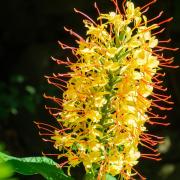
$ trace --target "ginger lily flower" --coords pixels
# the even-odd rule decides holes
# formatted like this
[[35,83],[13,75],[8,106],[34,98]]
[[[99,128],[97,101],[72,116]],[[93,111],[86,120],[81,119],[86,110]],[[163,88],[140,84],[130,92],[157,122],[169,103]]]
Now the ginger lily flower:
[[[153,109],[157,108],[163,111],[172,109],[170,107],[162,106],[162,102],[169,104],[174,104],[170,101],[170,97],[163,93],[167,90],[161,84],[162,78],[165,74],[161,71],[163,67],[176,68],[178,66],[171,65],[173,58],[164,57],[162,50],[178,50],[175,48],[171,48],[160,45],[170,42],[170,40],[159,41],[156,36],[164,30],[159,30],[161,25],[172,20],[172,18],[157,22],[162,13],[152,19],[148,20],[144,14],[156,0],[154,0],[142,7],[135,7],[133,2],[124,0],[122,6],[123,11],[120,10],[117,0],[112,0],[115,6],[115,12],[101,13],[95,3],[95,7],[99,14],[96,22],[88,16],[80,11],[75,9],[75,11],[85,17],[84,24],[87,29],[85,39],[70,29],[64,28],[72,35],[76,37],[78,46],[77,48],[58,42],[63,49],[70,49],[77,60],[75,63],[68,59],[65,61],[53,58],[58,64],[68,66],[71,71],[66,74],[53,74],[53,76],[46,76],[48,82],[63,91],[63,99],[46,96],[45,97],[54,101],[58,104],[58,108],[46,107],[52,115],[56,118],[60,125],[60,128],[41,123],[37,123],[39,128],[48,132],[40,135],[50,136],[55,148],[62,152],[57,154],[58,158],[65,158],[68,160],[61,164],[62,166],[75,167],[82,162],[87,173],[97,173],[97,179],[105,179],[105,175],[108,173],[120,179],[130,179],[137,174],[142,179],[146,179],[135,170],[134,166],[138,163],[140,158],[146,158],[156,160],[160,160],[159,153],[157,152],[156,145],[162,142],[162,137],[150,134],[145,124],[160,125],[166,126],[170,123],[164,123],[165,116],[161,116],[155,113]],[[147,148],[147,153],[140,152],[139,145]]]

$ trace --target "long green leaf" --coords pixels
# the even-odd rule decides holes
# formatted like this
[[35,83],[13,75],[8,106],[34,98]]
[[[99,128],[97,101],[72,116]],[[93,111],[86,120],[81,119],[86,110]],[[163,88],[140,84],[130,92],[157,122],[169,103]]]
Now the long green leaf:
[[72,178],[64,174],[63,170],[59,168],[55,162],[51,159],[46,157],[34,157],[18,158],[10,156],[7,155],[1,152],[0,153],[0,157],[1,161],[5,162],[9,164],[13,167],[14,171],[21,174],[26,175],[40,174],[41,175],[48,180],[72,180]]

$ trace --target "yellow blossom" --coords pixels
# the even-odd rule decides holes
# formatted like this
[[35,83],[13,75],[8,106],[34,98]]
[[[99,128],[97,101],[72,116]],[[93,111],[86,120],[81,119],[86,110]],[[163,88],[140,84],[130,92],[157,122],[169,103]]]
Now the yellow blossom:
[[[76,10],[76,12],[80,13],[86,17],[84,24],[87,30],[85,40],[71,30],[70,32],[78,38],[78,47],[74,48],[67,46],[73,53],[78,60],[74,63],[67,61],[66,63],[71,70],[71,72],[61,75],[55,75],[47,80],[61,89],[61,86],[51,80],[59,80],[64,83],[63,77],[68,78],[67,87],[63,93],[63,100],[52,98],[59,105],[62,110],[57,113],[51,111],[55,109],[49,108],[50,113],[56,117],[61,127],[61,131],[56,129],[52,138],[55,148],[63,151],[64,158],[67,158],[69,166],[75,166],[82,162],[87,173],[98,172],[96,176],[99,180],[104,179],[106,174],[108,173],[114,176],[119,175],[124,179],[129,179],[137,173],[133,166],[137,164],[140,157],[159,160],[158,155],[149,155],[141,153],[139,149],[139,144],[154,152],[157,152],[149,144],[156,144],[158,138],[147,133],[146,123],[155,124],[159,123],[151,120],[151,118],[161,117],[152,112],[154,107],[165,110],[169,108],[159,106],[156,102],[162,101],[167,102],[170,97],[152,92],[155,90],[164,90],[157,78],[165,76],[157,70],[164,66],[170,67],[169,62],[162,54],[157,54],[166,48],[160,46],[154,30],[158,29],[161,24],[170,21],[169,19],[157,24],[151,23],[144,14],[147,9],[154,1],[142,7],[135,7],[134,3],[129,1],[123,3],[123,12],[118,8],[117,1],[113,0],[116,10],[109,13],[100,13],[96,23],[86,15],[81,12]],[[61,45],[64,49],[66,45]],[[141,175],[138,176],[143,179]]]

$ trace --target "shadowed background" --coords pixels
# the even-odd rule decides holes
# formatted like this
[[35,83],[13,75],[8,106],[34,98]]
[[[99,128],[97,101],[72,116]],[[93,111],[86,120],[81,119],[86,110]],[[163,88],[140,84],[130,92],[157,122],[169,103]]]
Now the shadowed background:
[[[0,7],[0,79],[0,142],[5,145],[6,149],[10,154],[21,157],[28,156],[41,155],[41,151],[53,153],[55,152],[51,145],[41,141],[33,121],[47,122],[51,124],[55,124],[55,120],[44,109],[45,101],[42,96],[44,92],[51,95],[61,95],[54,87],[47,84],[43,75],[49,75],[55,72],[64,72],[68,70],[62,66],[56,64],[50,60],[50,55],[59,58],[71,57],[70,52],[61,50],[57,43],[58,40],[75,46],[74,39],[68,33],[63,31],[63,26],[70,27],[82,36],[85,36],[85,29],[82,22],[82,17],[72,11],[74,7],[81,10],[95,19],[97,14],[93,6],[93,0],[68,0],[64,1],[60,0],[32,0],[28,1],[22,0],[7,0],[1,2]],[[149,179],[154,180],[167,180],[171,179],[175,180],[179,180],[180,174],[180,143],[179,139],[180,131],[180,122],[179,118],[180,112],[180,70],[165,69],[166,75],[164,84],[169,88],[169,92],[172,96],[172,98],[175,103],[174,108],[171,112],[167,112],[169,121],[171,122],[171,126],[167,127],[154,127],[150,129],[155,133],[161,135],[165,135],[165,143],[159,147],[163,160],[157,163],[152,161],[144,160],[141,161],[138,169]],[[180,1],[176,0],[160,0],[153,5],[147,14],[149,18],[156,16],[161,10],[165,11],[163,18],[174,17],[174,21],[167,24],[167,31],[159,35],[159,38],[163,40],[171,37],[173,41],[169,46],[176,47],[180,47],[180,10],[177,8],[180,7]],[[112,3],[108,0],[97,0],[99,7],[102,12],[107,12],[114,9]],[[173,53],[168,51],[166,56],[175,56],[175,62],[179,65],[179,52]],[[19,179],[43,179],[39,176],[27,177],[19,176]],[[139,0],[134,0],[135,4],[144,4]],[[78,176],[81,172],[73,173],[80,179]]]

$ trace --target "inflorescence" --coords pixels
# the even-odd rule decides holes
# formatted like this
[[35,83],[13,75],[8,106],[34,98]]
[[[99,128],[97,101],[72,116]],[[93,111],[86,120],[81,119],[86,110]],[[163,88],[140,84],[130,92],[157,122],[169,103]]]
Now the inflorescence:
[[[150,134],[146,127],[147,123],[153,125],[161,125],[165,126],[170,123],[164,122],[165,116],[161,116],[155,113],[156,108],[163,111],[172,109],[162,104],[174,104],[170,100],[171,96],[163,94],[167,89],[162,86],[162,77],[166,76],[162,71],[162,67],[177,68],[177,66],[171,65],[173,58],[164,57],[162,51],[167,50],[176,51],[178,48],[171,48],[160,45],[162,44],[169,43],[171,39],[159,41],[156,36],[165,30],[160,28],[160,25],[169,22],[172,18],[156,23],[163,13],[160,11],[159,15],[150,20],[144,15],[155,1],[154,0],[142,7],[134,7],[133,2],[123,0],[121,13],[117,0],[113,0],[115,7],[115,11],[107,14],[101,14],[95,2],[95,7],[99,15],[96,22],[79,10],[75,9],[75,11],[85,17],[84,24],[87,30],[85,39],[70,29],[66,28],[64,29],[77,38],[78,47],[71,47],[61,42],[58,42],[63,49],[70,49],[77,61],[73,62],[68,57],[66,61],[54,58],[53,59],[58,64],[68,66],[71,71],[65,74],[53,74],[53,76],[46,76],[48,82],[63,91],[63,99],[52,97],[45,95],[46,98],[51,99],[59,105],[56,108],[46,107],[52,115],[56,118],[60,125],[60,129],[43,123],[37,123],[40,130],[44,130],[39,134],[47,136],[51,136],[51,140],[43,140],[53,142],[55,148],[62,152],[57,154],[58,158],[66,158],[67,160],[60,165],[62,166],[75,167],[82,162],[87,173],[97,174],[97,179],[104,179],[107,173],[125,179],[130,179],[135,175],[139,175],[141,179],[146,179],[134,169],[140,158],[144,158],[160,160],[159,154],[157,150],[157,144],[162,142],[164,138]],[[146,147],[148,152],[144,153],[140,152],[139,145]]]

